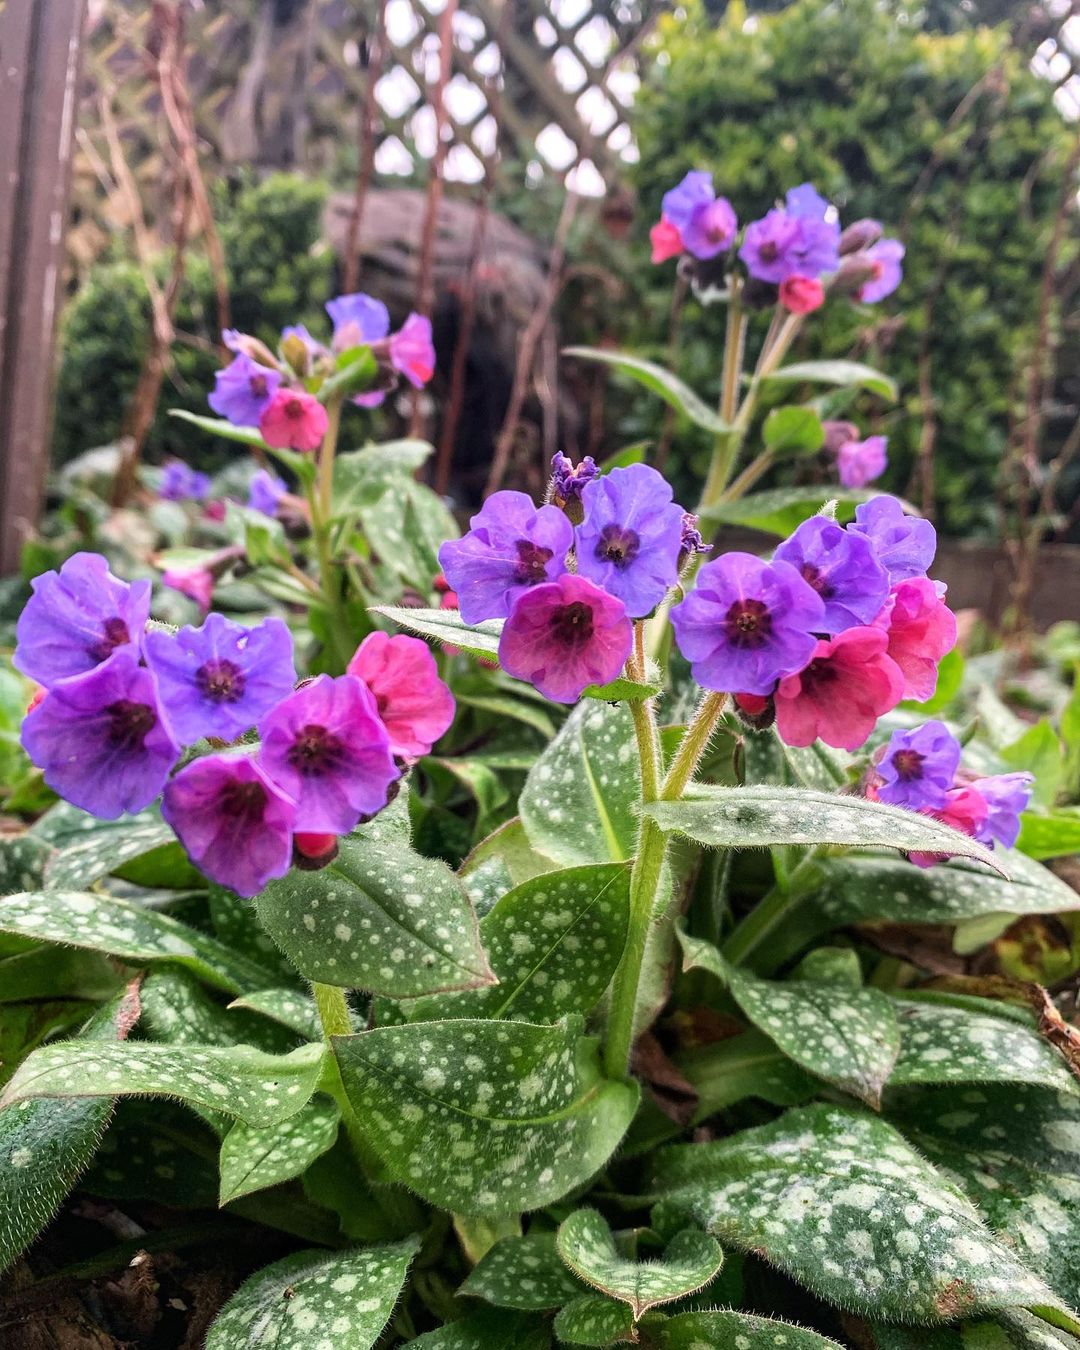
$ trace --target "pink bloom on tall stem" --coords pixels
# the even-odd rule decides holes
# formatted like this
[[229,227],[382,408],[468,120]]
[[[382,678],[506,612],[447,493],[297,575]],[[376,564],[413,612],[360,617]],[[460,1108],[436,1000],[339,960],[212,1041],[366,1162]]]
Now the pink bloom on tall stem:
[[361,679],[375,699],[379,716],[389,736],[391,753],[407,759],[417,759],[427,754],[453,722],[455,707],[453,695],[439,676],[433,655],[424,640],[404,635],[389,635],[378,630],[365,638],[347,667],[347,673]]
[[808,746],[817,738],[838,749],[854,750],[863,744],[874,728],[878,718],[896,706],[903,694],[903,674],[887,654],[887,635],[877,627],[851,627],[829,641],[819,641],[809,664],[799,673],[782,679],[775,693],[776,725],[783,740],[793,746]]
[[785,279],[779,284],[779,303],[793,314],[804,315],[814,311],[822,306],[825,298],[824,287],[818,279],[795,275]]
[[[925,811],[924,813],[968,836],[976,837],[989,812],[988,804],[975,787],[969,786],[953,787],[947,792],[944,806],[940,810]],[[912,852],[908,856],[911,863],[926,869],[949,859],[949,854],[926,852]]]
[[649,233],[651,248],[651,263],[660,264],[674,257],[680,256],[685,250],[681,234],[678,228],[671,220],[662,216],[659,222],[652,226]]
[[903,697],[923,702],[932,697],[937,683],[939,662],[957,643],[957,626],[955,616],[944,601],[944,586],[925,577],[905,580],[894,586],[887,602],[874,624],[886,629],[888,634],[888,654],[905,675]]
[[259,430],[265,443],[272,448],[311,452],[319,447],[327,429],[328,419],[326,409],[311,395],[302,390],[279,388],[260,418]]
[[520,593],[504,626],[499,645],[500,665],[510,676],[530,682],[552,702],[574,703],[588,685],[608,683],[619,675],[632,649],[633,629],[624,604],[586,578],[566,572],[553,581],[537,585]]
[[416,388],[421,388],[431,380],[435,369],[436,355],[432,339],[432,327],[430,319],[412,312],[399,331],[391,335],[389,342],[390,364]]

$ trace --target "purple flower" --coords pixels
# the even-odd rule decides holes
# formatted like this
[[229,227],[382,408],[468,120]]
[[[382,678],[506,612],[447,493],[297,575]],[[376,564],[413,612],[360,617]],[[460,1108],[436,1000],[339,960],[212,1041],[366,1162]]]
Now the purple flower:
[[519,596],[500,636],[499,658],[502,668],[513,677],[531,682],[546,697],[559,703],[574,703],[588,685],[608,683],[620,674],[633,646],[633,628],[623,603],[580,575],[564,573],[554,581],[541,584]]
[[1021,828],[1020,816],[1027,808],[1033,791],[1034,777],[1025,771],[977,779],[971,786],[987,802],[988,814],[976,827],[975,838],[992,848],[996,840],[1008,849],[1015,845]]
[[774,209],[747,227],[739,256],[752,276],[761,281],[777,284],[794,275],[811,278],[836,270],[839,263],[839,220],[828,220],[829,205],[809,183],[788,191],[785,209]]
[[708,689],[763,695],[771,693],[778,680],[803,669],[817,648],[815,633],[823,631],[825,603],[789,562],[777,561],[770,563],[746,553],[730,552],[702,567],[695,590],[673,608],[671,616],[679,649],[690,662],[696,682]]
[[699,517],[691,513],[683,513],[679,560],[681,566],[690,555],[697,553],[706,553],[712,551],[713,546],[705,543],[699,528]]
[[398,373],[403,374],[414,388],[422,388],[430,381],[435,371],[436,355],[432,338],[432,325],[430,319],[417,313],[410,313],[401,329],[390,337],[389,352],[391,365]]
[[170,724],[183,743],[190,744],[205,736],[231,741],[256,724],[278,701],[291,695],[295,681],[292,637],[283,619],[272,617],[249,629],[212,612],[199,628],[183,627],[176,633],[149,631],[144,642],[147,664],[156,676],[159,693],[168,711]]
[[877,557],[887,570],[892,584],[908,579],[926,575],[936,553],[936,532],[932,524],[923,518],[907,516],[900,501],[893,496],[883,495],[857,506],[854,521],[849,527],[851,531],[863,534],[871,540]]
[[159,488],[159,495],[162,499],[173,501],[192,500],[201,501],[208,495],[211,484],[210,477],[206,474],[195,470],[182,461],[173,459],[167,462],[164,466]]
[[31,582],[33,594],[20,615],[16,628],[17,644],[12,663],[24,674],[48,689],[60,680],[85,673],[105,661],[116,649],[130,645],[137,654],[150,611],[151,583],[145,579],[128,584],[113,576],[103,555],[79,552],[65,561],[60,570],[42,574]]
[[585,485],[600,475],[600,471],[592,456],[585,456],[576,466],[563,452],[556,452],[551,461],[552,480],[551,495],[556,505],[565,508],[568,504],[580,501]]
[[389,312],[383,302],[363,293],[353,293],[340,296],[327,302],[325,307],[334,326],[332,344],[335,351],[344,351],[354,347],[370,344],[386,337],[390,329]]
[[235,425],[258,426],[261,415],[269,405],[281,382],[281,373],[256,363],[247,354],[240,352],[227,367],[218,371],[215,377],[215,387],[208,397],[209,407]]
[[835,213],[829,218],[832,207],[808,182],[787,191],[786,207],[789,214],[799,221],[802,238],[797,250],[802,261],[795,270],[800,275],[813,277],[836,270],[839,264],[840,225]]
[[886,746],[875,757],[875,768],[880,781],[876,788],[876,796],[881,801],[915,810],[939,810],[945,806],[948,792],[952,789],[961,753],[961,745],[941,721],[930,721],[913,730],[894,732]]
[[749,223],[738,256],[746,266],[751,276],[761,281],[776,284],[799,272],[796,254],[802,239],[800,223],[783,210],[773,208],[762,219]]
[[887,467],[887,438],[883,436],[871,436],[863,440],[849,440],[840,445],[837,451],[837,465],[840,484],[846,488],[862,488],[882,474]]
[[886,297],[898,288],[903,276],[901,263],[905,254],[905,247],[900,241],[893,239],[881,239],[858,256],[869,264],[873,270],[872,276],[858,291],[857,298],[864,303],[874,303]]
[[287,486],[281,478],[266,469],[260,469],[253,476],[249,484],[248,509],[255,510],[270,516],[274,516],[281,498],[287,491]]
[[386,805],[391,784],[399,777],[374,697],[362,681],[351,674],[334,678],[321,674],[278,704],[259,724],[261,769],[296,802],[296,829],[304,832],[349,833],[362,817],[371,817]]
[[672,501],[672,489],[660,473],[645,464],[634,464],[589,481],[582,492],[584,519],[577,532],[576,549],[578,572],[624,602],[629,617],[638,618],[651,612],[678,578],[678,563],[683,531],[683,509]]
[[296,804],[269,779],[252,757],[214,755],[194,760],[178,773],[165,790],[161,812],[194,862],[207,877],[247,898],[258,894],[271,879],[283,876],[290,868]]
[[677,186],[664,195],[662,203],[662,217],[676,227],[686,250],[699,259],[710,259],[731,246],[738,228],[737,217],[729,201],[715,194],[710,173],[702,171],[689,171]]
[[45,782],[64,799],[102,819],[115,819],[125,812],[139,812],[159,794],[181,750],[164,718],[152,674],[138,664],[133,650],[125,647],[91,671],[56,685],[23,721],[22,743],[33,762],[43,770]]
[[888,574],[875,555],[873,546],[866,536],[849,532],[834,521],[817,515],[803,522],[790,537],[775,550],[774,558],[792,565],[824,601],[824,615],[820,627],[821,632],[836,635],[852,627],[871,623],[887,600],[890,587]]
[[445,542],[438,551],[439,564],[458,599],[462,620],[471,625],[490,618],[506,617],[523,589],[553,580],[566,570],[565,558],[573,544],[573,527],[560,509],[547,505],[539,507],[523,492],[504,490],[491,495],[470,522],[470,530],[462,539]]

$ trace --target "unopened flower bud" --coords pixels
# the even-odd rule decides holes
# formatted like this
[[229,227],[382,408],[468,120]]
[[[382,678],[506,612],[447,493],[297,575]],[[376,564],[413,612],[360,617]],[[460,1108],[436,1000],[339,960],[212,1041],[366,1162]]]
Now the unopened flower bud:
[[852,223],[841,234],[839,242],[839,253],[842,257],[859,252],[869,247],[882,237],[884,227],[878,222],[869,218],[863,218]]
[[682,534],[678,559],[678,569],[680,573],[685,565],[694,554],[711,552],[713,546],[706,544],[698,527],[698,517],[690,513],[684,513],[682,524]]
[[563,510],[573,525],[581,525],[583,518],[581,495],[585,484],[599,476],[599,471],[592,456],[585,456],[577,466],[562,452],[556,452],[552,459],[552,476],[549,494],[551,503]]
[[781,305],[793,314],[802,315],[808,314],[821,307],[825,298],[824,289],[819,279],[796,275],[792,275],[780,283],[778,299]]
[[833,456],[837,455],[842,445],[859,439],[860,433],[859,429],[853,422],[841,420],[825,420],[822,424],[824,435],[824,442],[823,447],[826,453]]
[[283,356],[296,375],[303,379],[308,373],[310,364],[310,354],[307,344],[296,333],[282,338],[281,348]]
[[861,253],[850,256],[842,261],[841,266],[829,283],[828,290],[830,295],[845,295],[856,296],[868,282],[875,277],[877,270],[873,261],[867,258],[865,254]]
[[280,370],[280,364],[277,358],[264,343],[255,337],[232,329],[227,329],[222,334],[223,343],[227,349],[237,354],[245,355],[260,365],[276,370]]
[[734,699],[735,711],[741,722],[747,727],[756,731],[765,730],[772,726],[776,716],[775,703],[772,695],[735,694]]
[[298,869],[309,871],[318,870],[334,860],[338,853],[338,836],[331,833],[321,833],[302,832],[293,834],[293,862]]

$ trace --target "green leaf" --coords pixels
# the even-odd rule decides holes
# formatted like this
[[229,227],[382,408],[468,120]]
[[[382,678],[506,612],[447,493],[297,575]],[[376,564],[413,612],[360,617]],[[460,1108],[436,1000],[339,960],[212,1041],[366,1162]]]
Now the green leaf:
[[487,1252],[458,1290],[459,1294],[479,1298],[499,1307],[530,1311],[539,1311],[558,1307],[583,1293],[583,1286],[565,1266],[557,1253],[554,1233],[537,1232],[501,1240]]
[[177,1046],[143,1042],[87,1044],[78,1040],[43,1046],[25,1060],[3,1092],[0,1107],[43,1097],[74,1098],[139,1095],[178,1097],[197,1106],[231,1115],[253,1126],[270,1126],[299,1112],[315,1090],[321,1070],[324,1052],[322,1046],[306,1045],[287,1055],[270,1055],[245,1046],[215,1047]]
[[393,1311],[420,1241],[413,1236],[400,1242],[338,1252],[302,1251],[269,1265],[250,1277],[227,1303],[210,1329],[205,1350],[322,1350],[326,1346],[348,1346],[350,1350],[367,1350],[374,1345]]
[[183,965],[208,983],[232,992],[265,984],[265,972],[213,939],[164,914],[100,893],[49,891],[0,897],[0,931],[107,953],[133,963],[168,961]]
[[604,861],[623,861],[632,855],[638,827],[635,812],[639,795],[638,772],[632,721],[628,709],[582,703],[572,712],[551,744],[545,749],[530,772],[519,801],[520,817],[534,849],[566,866]]
[[892,379],[868,365],[848,360],[812,360],[784,366],[770,374],[767,379],[772,382],[818,382],[836,386],[864,388],[894,403],[898,396],[897,386]]
[[668,1319],[660,1329],[660,1350],[702,1350],[706,1347],[753,1347],[763,1350],[773,1347],[777,1350],[840,1350],[838,1343],[815,1332],[784,1322],[729,1310],[712,1310],[681,1313]]
[[1054,1308],[1054,1296],[985,1225],[969,1201],[882,1120],[833,1106],[817,1105],[793,1110],[778,1120],[713,1143],[672,1147],[659,1154],[654,1192],[664,1202],[657,1220],[665,1226],[688,1219],[704,1224],[722,1243],[755,1252],[833,1304],[886,1318],[924,1323],[949,1321],[978,1312],[1018,1306]]
[[556,1316],[554,1324],[555,1333],[561,1343],[594,1347],[603,1347],[633,1339],[634,1319],[631,1308],[625,1303],[597,1294],[585,1293],[563,1307]]
[[533,849],[519,817],[513,817],[478,844],[463,862],[459,871],[462,882],[478,914],[484,917],[509,890],[537,875],[556,870],[557,864]]
[[402,439],[368,446],[356,451],[340,453],[335,457],[333,481],[333,496],[335,516],[341,516],[362,506],[373,504],[394,478],[411,477],[434,454],[434,447],[427,442],[417,439]]
[[619,963],[625,943],[629,908],[629,867],[625,864],[606,864],[546,873],[522,884],[502,897],[480,923],[481,938],[498,983],[480,990],[419,999],[405,1010],[411,1022],[454,1017],[505,1018],[535,1023],[552,1022],[569,1013],[587,1013],[598,1003]]
[[414,853],[396,820],[380,817],[341,840],[335,861],[313,873],[295,869],[267,886],[254,903],[261,923],[306,977],[321,982],[400,998],[454,988],[476,988],[493,979],[479,939],[476,917],[461,883],[444,863]]
[[[127,1201],[141,1199],[178,1209],[214,1208],[217,1204],[219,1180],[216,1155],[217,1141],[210,1128],[202,1128],[179,1103],[126,1099],[119,1102],[94,1160],[79,1182],[79,1189],[100,1197]],[[89,1098],[85,1105],[100,1105]]]
[[901,1032],[900,1052],[890,1084],[893,1088],[913,1084],[1023,1082],[1049,1087],[1067,1095],[1080,1095],[1080,1083],[1074,1078],[1062,1056],[1031,1027],[1015,1020],[939,1003],[896,999]]
[[1029,857],[1039,860],[1068,856],[1080,852],[1080,810],[1064,808],[1046,815],[1036,815],[1026,811],[1021,818],[1021,830],[1016,845],[1017,849]]
[[198,415],[182,409],[168,409],[168,415],[180,419],[214,435],[250,446],[270,450],[256,428],[237,426],[225,420],[202,415]]
[[806,979],[785,983],[764,980],[729,964],[712,944],[679,933],[684,953],[684,968],[703,968],[715,974],[727,987],[746,1017],[773,1040],[799,1066],[877,1109],[900,1049],[900,1031],[892,1002],[878,990],[842,987],[833,982],[816,982]]
[[549,1350],[551,1338],[547,1322],[525,1313],[516,1313],[487,1308],[479,1310],[409,1341],[403,1350]]
[[58,999],[49,1001],[0,1004],[0,1087],[10,1078],[22,1058],[44,1041],[84,1023],[95,1010],[90,1002],[76,1000]]
[[288,569],[293,560],[282,522],[262,512],[245,507],[233,501],[227,501],[226,529],[230,538],[244,547],[247,562],[254,568],[265,567]]
[[273,988],[251,992],[233,1001],[228,1007],[256,1012],[276,1022],[308,1040],[318,1040],[322,1034],[317,1010],[311,998],[295,990],[286,988]]
[[773,452],[779,454],[811,453],[820,449],[824,443],[824,430],[818,412],[809,406],[789,405],[772,410],[765,419],[762,430],[762,435],[765,445]]
[[360,524],[370,546],[383,566],[399,579],[427,591],[438,568],[437,552],[442,542],[458,534],[456,523],[444,504],[430,489],[399,473],[388,480],[384,489],[375,500],[359,509]]
[[978,859],[1003,875],[1007,875],[992,853],[967,836],[925,815],[866,799],[799,788],[761,785],[735,788],[702,786],[679,802],[650,802],[641,809],[667,831],[678,831],[708,846],[753,847],[789,844],[877,845],[912,851],[954,854]]
[[843,523],[854,518],[855,506],[881,495],[873,489],[849,489],[836,485],[771,489],[746,496],[734,501],[717,503],[702,512],[702,518],[711,524],[729,524],[746,526],[786,538],[805,520],[819,513],[829,500],[837,502],[837,519]]
[[563,355],[606,365],[625,375],[657,395],[696,425],[716,436],[731,430],[728,424],[707,406],[692,389],[668,370],[651,362],[624,353],[579,346],[563,348]]
[[349,1100],[367,1127],[369,1140],[392,1174],[437,1206],[462,1213],[491,1216],[543,1207],[589,1179],[608,1160],[632,1119],[639,1098],[636,1084],[603,1080],[592,1042],[579,1040],[579,1021],[569,1019],[557,1027],[541,1027],[515,1022],[457,1021],[390,1026],[349,1037],[335,1038],[335,1048]]
[[337,354],[335,373],[324,379],[318,389],[315,397],[325,405],[335,398],[343,398],[368,391],[373,387],[378,371],[378,362],[369,345],[359,345]]
[[295,1116],[273,1125],[253,1128],[238,1119],[222,1140],[220,1155],[220,1204],[224,1205],[240,1197],[300,1176],[312,1162],[332,1147],[337,1136],[340,1113],[335,1103],[326,1098],[313,1098]]
[[94,831],[84,838],[60,848],[52,857],[45,870],[45,886],[52,891],[81,891],[89,889],[95,881],[115,871],[124,864],[166,844],[175,843],[176,837],[170,827],[159,819],[138,824],[128,824],[124,831]]
[[43,884],[45,869],[53,853],[53,848],[48,842],[31,834],[0,837],[0,896],[26,891],[40,889]]
[[1019,738],[1000,748],[999,756],[1010,771],[1025,770],[1034,774],[1033,803],[1047,810],[1054,805],[1064,774],[1064,762],[1061,743],[1055,730],[1045,718],[1023,732]]
[[249,1011],[237,1009],[232,1011],[218,1003],[197,979],[181,967],[163,965],[153,968],[141,984],[142,1017],[141,1028],[147,1032],[148,1038],[174,1045],[209,1045],[230,1046],[244,1042],[269,1053],[282,1053],[295,1045],[295,1038],[280,1024]]
[[691,1294],[709,1284],[722,1267],[723,1255],[715,1239],[698,1229],[688,1228],[674,1235],[659,1258],[643,1262],[625,1259],[617,1249],[610,1228],[601,1214],[592,1208],[573,1211],[560,1225],[556,1242],[558,1253],[579,1278],[608,1296],[629,1304],[636,1322],[650,1308]]
[[208,892],[210,917],[214,933],[221,943],[252,961],[265,972],[259,986],[294,983],[298,978],[295,970],[259,923],[251,901],[212,883]]
[[475,799],[480,820],[489,816],[508,800],[509,792],[495,772],[482,763],[465,756],[453,757],[425,756],[420,765],[434,781],[455,782]]
[[[0,1271],[6,1270],[46,1226],[77,1179],[91,1162],[114,1106],[111,1096],[79,1101],[48,1097],[0,1110]],[[138,997],[134,986],[97,1014],[73,1043],[76,1055],[91,1053],[103,1045],[117,1048],[115,1041],[125,1038],[139,1015]]]

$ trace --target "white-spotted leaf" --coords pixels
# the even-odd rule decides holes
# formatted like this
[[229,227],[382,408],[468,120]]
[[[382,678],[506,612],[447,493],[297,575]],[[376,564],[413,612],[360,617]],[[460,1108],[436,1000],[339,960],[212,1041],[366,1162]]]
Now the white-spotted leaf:
[[665,830],[675,830],[709,846],[756,847],[789,844],[803,845],[824,844],[862,846],[877,845],[906,850],[959,855],[975,858],[1004,875],[1002,866],[992,853],[969,837],[927,816],[878,802],[803,788],[762,785],[745,787],[698,786],[691,795],[678,802],[652,802],[642,809]]
[[551,1345],[550,1322],[534,1314],[491,1308],[482,1308],[409,1341],[403,1350],[548,1350]]
[[724,1256],[715,1238],[699,1229],[687,1228],[675,1234],[659,1258],[646,1261],[629,1260],[620,1255],[607,1222],[595,1209],[579,1209],[570,1214],[560,1226],[556,1241],[558,1253],[579,1278],[608,1296],[629,1304],[635,1322],[650,1308],[692,1294],[706,1285],[719,1273]]
[[624,1302],[609,1298],[601,1294],[585,1293],[565,1305],[555,1317],[554,1329],[559,1341],[565,1344],[578,1346],[605,1347],[615,1343],[633,1340],[634,1320],[632,1309]]
[[558,1307],[585,1292],[581,1282],[567,1269],[557,1253],[554,1233],[537,1232],[501,1240],[487,1252],[458,1290],[459,1294],[480,1298],[495,1306],[528,1311],[539,1311]]
[[465,1020],[386,1027],[333,1041],[346,1090],[367,1131],[369,1140],[392,1174],[441,1209],[489,1217],[539,1208],[558,1199],[593,1176],[614,1152],[633,1116],[639,1098],[636,1085],[602,1079],[593,1044],[580,1038],[580,1018],[553,1027],[511,1022]]
[[53,855],[53,848],[48,842],[31,834],[0,837],[0,896],[38,889],[42,886],[46,866]]
[[659,1330],[661,1350],[709,1350],[713,1347],[728,1347],[732,1350],[840,1350],[838,1343],[816,1332],[788,1323],[731,1310],[707,1310],[677,1314],[665,1322]]
[[229,1004],[230,1009],[254,1011],[274,1021],[308,1040],[318,1040],[321,1034],[317,1009],[311,997],[296,990],[287,988],[269,988],[254,991],[244,995]]
[[324,1346],[368,1350],[376,1342],[393,1311],[419,1243],[415,1237],[401,1242],[336,1252],[306,1251],[291,1255],[251,1275],[227,1303],[210,1329],[205,1350],[324,1350]]
[[52,891],[79,891],[89,889],[93,883],[128,862],[165,845],[177,843],[173,831],[159,817],[139,824],[131,824],[124,830],[98,830],[63,846],[52,857],[45,870],[45,886]]
[[222,1142],[220,1154],[220,1204],[224,1205],[242,1196],[262,1190],[301,1175],[313,1161],[331,1148],[337,1136],[340,1114],[338,1107],[330,1099],[318,1097],[308,1101],[299,1113],[271,1126],[252,1127],[239,1120],[229,1129]]

